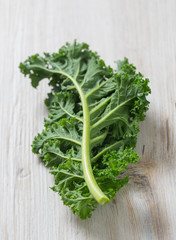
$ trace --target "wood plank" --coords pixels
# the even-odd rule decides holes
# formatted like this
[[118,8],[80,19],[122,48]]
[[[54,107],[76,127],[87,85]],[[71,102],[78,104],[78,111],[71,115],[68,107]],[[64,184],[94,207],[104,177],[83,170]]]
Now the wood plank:
[[[176,180],[175,174],[176,170],[175,160],[176,92],[176,1],[172,0],[132,0],[102,0],[92,1],[78,0],[74,1],[50,0],[41,1],[27,0],[6,1],[0,0],[0,130],[1,134],[0,145],[0,197],[1,201],[0,212],[0,239],[7,240],[16,240],[57,239],[88,240],[92,239],[113,240],[163,239],[170,240],[176,239],[176,190],[175,186]],[[51,191],[48,187],[53,185],[53,178],[36,156],[31,153],[30,145],[34,136],[42,129],[43,120],[48,114],[43,102],[49,89],[45,80],[36,91],[31,87],[30,82],[21,75],[18,68],[19,62],[35,52],[51,52],[56,50],[67,41],[72,42],[74,38],[89,43],[92,49],[97,51],[108,64],[114,64],[113,60],[122,59],[125,55],[145,76],[150,78],[150,85],[152,90],[150,109],[144,122],[140,124],[141,131],[138,137],[137,152],[142,156],[139,165],[128,170],[131,176],[130,183],[120,191],[112,202],[96,210],[90,220],[82,221],[72,214],[69,208],[63,205],[58,195]]]

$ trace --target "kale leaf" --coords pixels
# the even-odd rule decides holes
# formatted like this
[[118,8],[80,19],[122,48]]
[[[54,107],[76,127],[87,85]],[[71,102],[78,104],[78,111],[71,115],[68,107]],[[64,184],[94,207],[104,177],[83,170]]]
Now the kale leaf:
[[106,66],[103,60],[99,57],[97,53],[91,51],[86,43],[77,43],[75,40],[73,44],[66,43],[58,52],[53,54],[45,53],[43,57],[38,54],[32,56],[22,63],[20,63],[20,69],[23,74],[31,79],[32,86],[36,88],[41,80],[47,78],[48,83],[51,87],[51,91],[45,101],[49,111],[48,118],[44,120],[45,129],[35,137],[32,146],[32,151],[38,155],[46,166],[51,168],[50,172],[55,176],[55,184],[52,189],[59,193],[65,205],[69,206],[73,212],[83,219],[91,216],[93,210],[100,204],[102,205],[107,203],[115,196],[116,192],[128,182],[128,176],[122,178],[122,174],[126,171],[127,164],[136,163],[140,159],[134,149],[136,145],[137,137],[139,130],[138,122],[145,120],[145,113],[148,109],[149,103],[145,97],[151,92],[148,85],[149,79],[144,79],[142,73],[136,73],[136,68],[125,59],[117,62],[117,69],[113,70],[110,66]]

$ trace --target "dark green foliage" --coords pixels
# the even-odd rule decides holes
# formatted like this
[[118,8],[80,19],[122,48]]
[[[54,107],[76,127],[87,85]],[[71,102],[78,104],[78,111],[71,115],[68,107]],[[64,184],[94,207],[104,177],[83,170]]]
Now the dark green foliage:
[[93,172],[96,182],[105,195],[111,200],[116,194],[116,192],[128,182],[128,177],[122,178],[121,173],[125,172],[127,165],[134,163],[136,164],[139,159],[137,153],[133,150],[136,145],[137,135],[139,131],[138,122],[145,120],[145,113],[148,109],[149,103],[145,97],[151,92],[148,85],[149,79],[144,79],[142,73],[136,73],[136,68],[125,59],[117,62],[117,70],[114,71],[111,67],[105,65],[104,61],[95,53],[90,50],[88,45],[84,43],[79,44],[75,41],[72,45],[68,43],[60,49],[58,53],[49,54],[45,53],[43,57],[37,54],[30,57],[20,65],[20,69],[23,74],[29,76],[33,87],[37,87],[41,80],[47,78],[51,87],[51,92],[45,102],[49,110],[48,119],[45,119],[45,129],[35,137],[32,146],[32,151],[38,154],[47,167],[51,167],[51,172],[55,178],[55,184],[52,189],[60,194],[65,205],[69,206],[73,212],[83,219],[91,216],[92,212],[99,204],[92,195],[85,181],[84,174],[84,170],[82,166],[82,150],[83,128],[84,124],[88,124],[84,121],[83,110],[84,106],[81,101],[80,93],[85,96],[88,109],[86,113],[89,117],[90,138],[88,142],[90,146],[90,155]]

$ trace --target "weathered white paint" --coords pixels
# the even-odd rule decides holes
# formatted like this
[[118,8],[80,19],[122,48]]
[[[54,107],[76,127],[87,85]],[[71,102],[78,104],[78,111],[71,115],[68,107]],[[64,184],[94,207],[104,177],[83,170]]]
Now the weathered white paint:
[[[93,240],[137,240],[162,239],[171,240],[176,239],[176,176],[175,151],[176,99],[176,0],[170,0],[73,0],[37,0],[15,0],[0,0],[0,131],[1,135],[0,146],[0,239],[5,240]],[[76,38],[89,43],[92,49],[97,51],[108,64],[113,64],[113,61],[127,56],[145,76],[150,78],[151,82],[152,94],[149,98],[151,102],[146,121],[140,124],[141,130],[137,146],[137,150],[141,157],[139,165],[130,169],[131,179],[130,183],[120,191],[114,201],[103,207],[99,207],[94,213],[91,219],[82,221],[72,214],[70,210],[62,204],[58,195],[48,188],[53,185],[53,178],[35,155],[31,153],[30,145],[34,136],[42,129],[43,118],[47,116],[47,112],[43,102],[48,90],[47,82],[42,82],[38,90],[32,88],[28,79],[24,79],[18,68],[19,62],[25,60],[27,56],[37,52],[57,51],[59,47],[67,41],[72,41]]]

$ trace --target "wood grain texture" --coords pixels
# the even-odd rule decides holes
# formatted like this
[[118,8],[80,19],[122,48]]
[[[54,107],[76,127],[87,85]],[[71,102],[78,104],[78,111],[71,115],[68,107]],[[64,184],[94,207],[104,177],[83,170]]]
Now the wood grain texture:
[[[175,161],[176,111],[176,0],[170,0],[73,0],[22,0],[0,0],[0,130],[1,134],[0,147],[0,239],[5,240],[98,240],[149,240],[172,240],[176,239],[176,165]],[[71,41],[76,38],[89,43],[92,49],[97,51],[108,64],[114,64],[113,61],[127,56],[145,76],[150,78],[150,85],[152,89],[152,95],[148,98],[151,102],[150,107],[146,120],[140,125],[141,131],[138,138],[137,151],[141,156],[140,164],[128,170],[131,176],[130,183],[120,191],[112,202],[96,210],[91,218],[86,221],[82,221],[72,214],[69,208],[63,205],[58,195],[48,188],[53,185],[53,177],[38,159],[31,151],[30,145],[34,136],[42,129],[43,119],[48,115],[43,102],[48,90],[46,82],[42,82],[37,91],[30,86],[30,81],[23,77],[18,68],[19,62],[34,53],[57,51],[59,47],[67,41]]]

